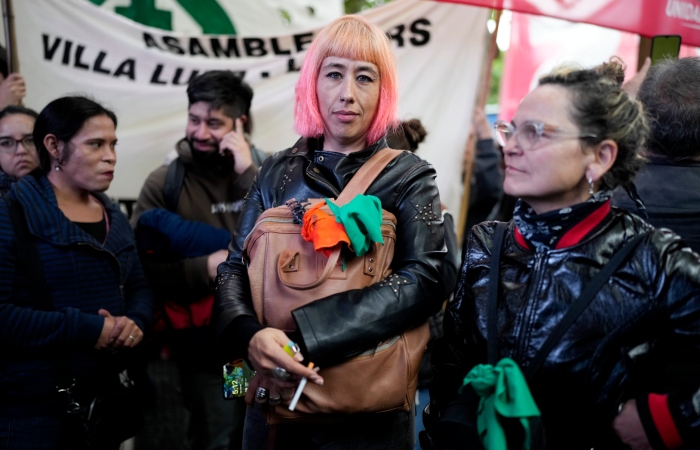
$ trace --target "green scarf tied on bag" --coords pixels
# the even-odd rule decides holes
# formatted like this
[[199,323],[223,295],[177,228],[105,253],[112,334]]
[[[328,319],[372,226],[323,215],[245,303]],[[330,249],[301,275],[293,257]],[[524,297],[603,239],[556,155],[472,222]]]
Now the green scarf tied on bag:
[[369,251],[372,242],[383,243],[383,238],[381,233],[382,215],[382,208],[381,201],[375,196],[370,195],[358,194],[349,202],[345,205],[341,206],[334,205],[327,197],[325,200],[335,217],[337,222],[341,223],[344,227],[350,241],[351,247],[354,252],[357,256],[363,256]]
[[466,375],[460,393],[469,383],[481,398],[478,409],[477,424],[477,430],[484,448],[490,450],[507,450],[507,441],[505,433],[499,418],[518,418],[523,427],[525,436],[523,448],[529,450],[530,434],[529,418],[540,416],[540,412],[531,394],[525,378],[516,362],[509,358],[503,358],[495,366],[489,365],[477,365]]

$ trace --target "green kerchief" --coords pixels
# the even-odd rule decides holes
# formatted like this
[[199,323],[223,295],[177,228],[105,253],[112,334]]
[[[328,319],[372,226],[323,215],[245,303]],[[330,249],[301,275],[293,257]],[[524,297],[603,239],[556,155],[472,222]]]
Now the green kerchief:
[[382,213],[381,201],[375,196],[359,194],[344,206],[340,206],[334,205],[328,198],[324,199],[335,216],[337,222],[343,225],[351,243],[351,248],[357,256],[362,256],[366,254],[371,246],[371,242],[383,243],[383,238],[381,233]]
[[495,367],[488,365],[476,365],[466,376],[460,391],[470,383],[481,399],[479,405],[477,421],[477,429],[483,446],[489,450],[507,450],[507,439],[499,418],[518,418],[524,429],[525,434],[524,449],[529,449],[530,439],[530,430],[528,418],[540,416],[540,412],[531,394],[525,378],[517,364],[511,358],[502,358]]

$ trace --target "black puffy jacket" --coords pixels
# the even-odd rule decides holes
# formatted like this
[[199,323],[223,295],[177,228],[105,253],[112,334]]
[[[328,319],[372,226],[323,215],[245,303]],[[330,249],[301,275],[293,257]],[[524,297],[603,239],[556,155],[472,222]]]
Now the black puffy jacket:
[[[530,388],[540,409],[549,449],[607,449],[624,448],[611,428],[620,402],[634,398],[641,402],[649,392],[682,392],[700,383],[700,258],[684,246],[678,236],[666,230],[655,230],[636,216],[614,209],[579,242],[562,249],[538,252],[525,248],[513,222],[509,223],[501,255],[498,313],[498,358],[510,357],[526,368],[544,341],[572,303],[602,266],[637,233],[648,233],[631,256],[613,276],[555,347],[540,370],[530,379]],[[434,380],[431,389],[431,413],[439,416],[454,399],[465,375],[474,365],[486,363],[486,316],[492,241],[495,225],[492,221],[475,226],[469,236],[468,248],[454,300],[448,305],[445,320],[445,337],[433,347]],[[697,438],[693,426],[698,423],[698,412],[685,406],[670,412],[686,442]],[[657,431],[647,429],[647,434],[659,436]]]
[[[435,181],[436,173],[430,164],[408,152],[404,152],[388,165],[365,193],[380,198],[382,207],[397,217],[397,238],[391,270],[403,280],[397,294],[392,287],[375,284],[366,288],[337,294],[316,301],[292,311],[299,335],[309,359],[322,366],[360,352],[425,320],[440,309],[441,303],[447,296],[442,280],[443,262],[446,253],[439,195]],[[220,266],[215,307],[215,322],[223,359],[245,356],[251,336],[263,326],[257,322],[251,302],[247,269],[241,261],[241,251],[245,238],[263,211],[283,204],[292,197],[302,202],[309,198],[335,198],[366,160],[386,145],[384,138],[369,148],[348,155],[316,149],[319,143],[312,139],[300,139],[294,147],[271,155],[265,162],[247,196],[237,231],[229,248],[229,259]]]

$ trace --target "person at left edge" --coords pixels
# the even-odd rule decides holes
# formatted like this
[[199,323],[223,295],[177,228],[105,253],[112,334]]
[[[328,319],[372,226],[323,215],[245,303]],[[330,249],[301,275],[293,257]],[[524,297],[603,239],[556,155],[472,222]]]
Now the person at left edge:
[[38,116],[33,133],[39,156],[40,168],[15,183],[8,194],[9,201],[21,205],[29,234],[34,238],[46,284],[51,296],[51,310],[35,309],[28,284],[33,282],[33,274],[25,272],[17,259],[15,234],[6,199],[0,200],[0,357],[0,448],[63,449],[82,449],[82,443],[73,441],[79,434],[68,424],[65,398],[56,392],[55,355],[65,359],[75,379],[75,388],[80,394],[79,402],[92,399],[108,386],[119,383],[119,374],[133,358],[133,348],[142,343],[152,315],[152,296],[139,261],[132,232],[127,219],[116,204],[103,194],[113,179],[116,160],[116,119],[115,114],[86,97],[62,97],[48,104]]
[[8,106],[0,112],[0,194],[4,194],[9,191],[11,184],[37,168],[39,164],[37,153],[32,134],[37,113],[30,109],[19,106]]

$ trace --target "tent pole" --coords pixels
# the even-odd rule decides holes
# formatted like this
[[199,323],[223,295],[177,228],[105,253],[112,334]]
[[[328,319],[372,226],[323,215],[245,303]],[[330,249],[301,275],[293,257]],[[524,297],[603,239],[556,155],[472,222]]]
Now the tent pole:
[[[468,214],[471,183],[476,147],[476,137],[472,129],[464,151],[471,156],[463,162],[463,171],[464,175],[463,182],[464,189],[461,201],[457,232],[458,240],[460,242],[465,238],[464,234],[464,230]],[[475,107],[484,108],[488,99],[493,61],[498,54],[498,49],[496,41],[502,12],[501,10],[495,10],[495,17],[496,26],[489,39],[487,51],[484,56],[484,60],[480,77],[480,86],[475,103]]]
[[6,54],[8,69],[8,74],[19,71],[16,50],[15,34],[14,25],[14,17],[12,13],[11,0],[2,0],[3,17],[5,33]]

